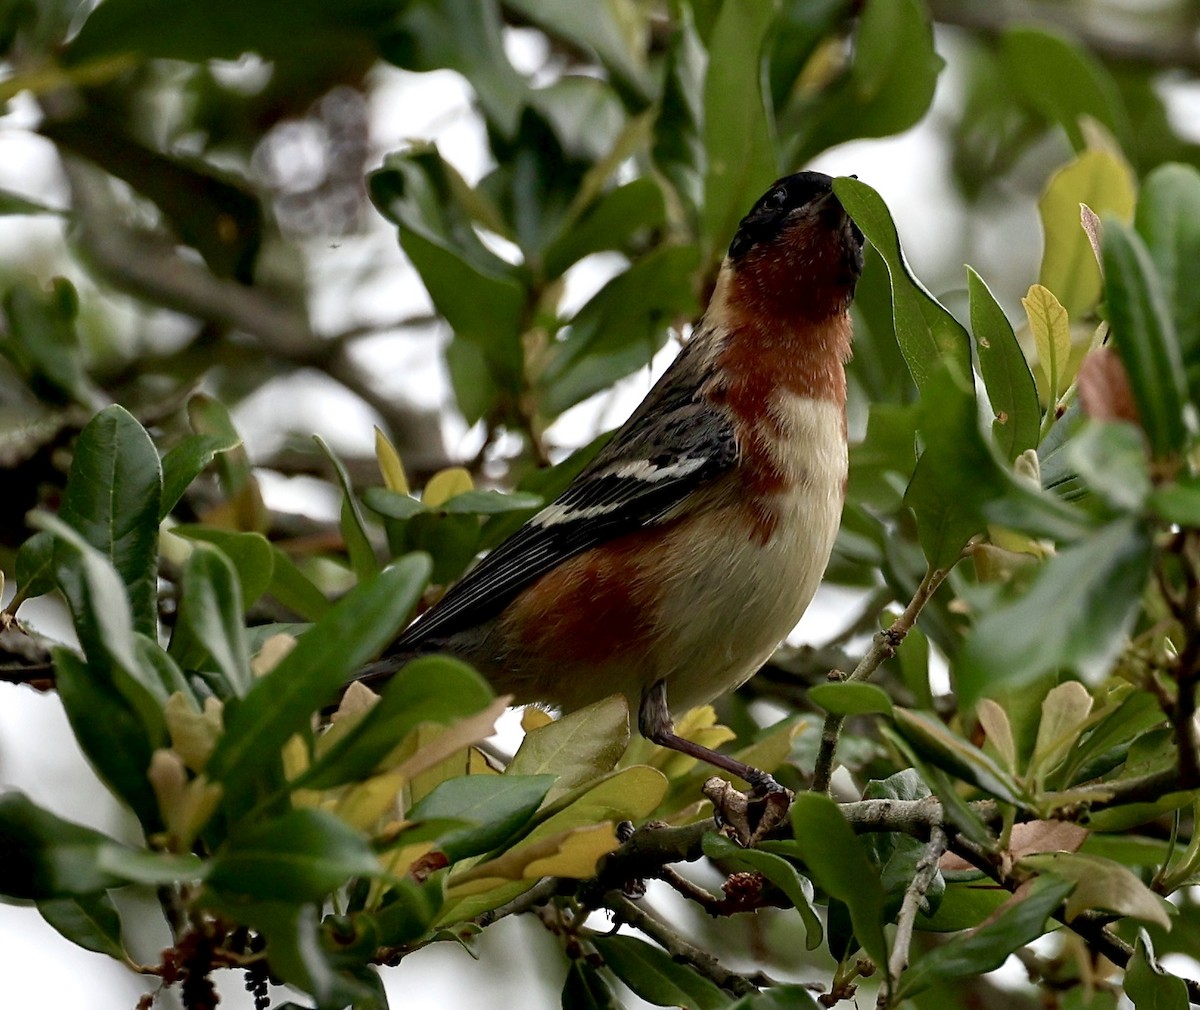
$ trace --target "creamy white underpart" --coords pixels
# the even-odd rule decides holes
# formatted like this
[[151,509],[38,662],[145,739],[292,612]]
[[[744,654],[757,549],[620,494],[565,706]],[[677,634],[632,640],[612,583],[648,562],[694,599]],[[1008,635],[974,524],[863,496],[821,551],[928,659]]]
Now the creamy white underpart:
[[834,403],[780,392],[770,407],[783,432],[771,442],[776,464],[787,479],[788,488],[775,495],[771,504],[778,521],[766,545],[749,540],[745,524],[715,517],[705,537],[698,537],[668,581],[659,625],[675,638],[674,647],[662,653],[671,657],[670,670],[647,671],[652,678],[667,677],[669,703],[675,713],[708,701],[751,677],[798,622],[820,583],[840,523],[847,458],[842,408]]

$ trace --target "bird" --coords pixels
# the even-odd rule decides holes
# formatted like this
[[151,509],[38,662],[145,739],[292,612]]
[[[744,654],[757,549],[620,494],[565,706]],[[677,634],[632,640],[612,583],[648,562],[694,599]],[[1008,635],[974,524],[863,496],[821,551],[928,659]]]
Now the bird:
[[676,735],[672,716],[710,701],[749,680],[795,626],[818,589],[839,527],[848,469],[845,366],[851,354],[850,306],[863,265],[863,234],[843,209],[826,174],[804,170],[777,180],[741,220],[721,265],[706,309],[670,366],[588,466],[553,500],[486,556],[404,631],[387,653],[356,678],[374,687],[415,655],[440,652],[467,661],[516,704],[538,703],[569,712],[617,693],[626,695],[643,737],[740,777],[757,793],[780,789],[768,773]]

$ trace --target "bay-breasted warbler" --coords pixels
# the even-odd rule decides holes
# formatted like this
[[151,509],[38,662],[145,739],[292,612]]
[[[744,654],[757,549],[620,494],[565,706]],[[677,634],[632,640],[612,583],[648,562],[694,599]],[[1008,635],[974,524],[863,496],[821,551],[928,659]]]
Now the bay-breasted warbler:
[[817,590],[839,527],[847,470],[845,363],[852,347],[849,307],[862,267],[862,236],[834,196],[830,176],[803,171],[777,181],[742,220],[721,267],[708,308],[671,366],[589,466],[558,497],[488,555],[401,636],[387,656],[364,673],[367,683],[381,680],[416,653],[443,652],[470,662],[515,703],[542,702],[570,711],[620,691],[629,699],[644,737],[739,775],[761,790],[775,785],[763,772],[675,735],[671,716],[735,688],[754,674],[796,624]]

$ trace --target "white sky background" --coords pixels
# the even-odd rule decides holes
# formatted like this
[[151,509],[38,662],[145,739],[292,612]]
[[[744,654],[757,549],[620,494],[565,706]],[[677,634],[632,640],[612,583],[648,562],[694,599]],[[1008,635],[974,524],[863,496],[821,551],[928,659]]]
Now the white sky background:
[[[822,155],[810,166],[832,174],[854,173],[881,192],[896,218],[913,269],[937,292],[961,285],[964,249],[1010,309],[1034,277],[1041,244],[1033,199],[1017,200],[964,240],[962,205],[951,184],[937,120],[954,100],[952,39],[939,48],[950,59],[934,110],[920,126],[898,138],[850,143]],[[506,921],[485,931],[479,943],[484,960],[477,964],[456,944],[436,944],[385,973],[394,1005],[409,1010],[513,1006],[535,1010],[558,1007],[563,965],[555,939],[534,923]],[[134,840],[137,826],[110,801],[74,746],[56,697],[0,684],[0,788],[15,787],[64,816]],[[0,1008],[55,1004],[85,1010],[132,1010],[143,982],[106,957],[83,951],[59,937],[33,909],[0,904]],[[312,308],[316,328],[331,332],[364,322],[392,320],[428,307],[424,289],[399,252],[394,227],[379,217],[366,235],[311,245],[311,271],[324,285]],[[418,75],[380,67],[370,115],[375,159],[415,138],[436,140],[442,153],[472,182],[489,168],[483,127],[469,105],[469,90],[452,71]],[[271,382],[239,407],[235,417],[254,458],[264,458],[292,431],[320,431],[341,451],[370,451],[374,417],[359,401],[315,377]],[[440,333],[395,333],[374,338],[363,348],[385,388],[430,407],[445,402],[448,386],[440,353]],[[0,121],[0,187],[58,206],[65,202],[65,190],[52,146],[26,131],[31,122],[30,105],[17,101]],[[567,413],[549,432],[550,443],[569,449],[622,420],[674,354],[670,344],[647,370]],[[0,258],[28,263],[41,279],[65,272],[86,292],[94,286],[65,258],[62,223],[55,218],[0,218]],[[801,623],[793,640],[818,642],[833,634],[847,601],[824,594]],[[310,482],[266,481],[272,505],[336,511],[336,500],[313,503]],[[582,302],[610,276],[615,264],[598,257],[588,272],[572,277],[568,298]],[[443,430],[451,455],[469,456],[478,449],[480,435],[448,413]],[[231,1010],[253,1007],[239,976],[228,972],[221,980],[222,1006]],[[22,609],[22,616],[51,634],[63,632],[54,610],[34,603]],[[512,56],[520,67],[538,65],[533,33],[514,33]],[[136,955],[153,962],[166,937],[135,937]],[[1176,93],[1173,108],[1183,118],[1200,106],[1194,94]],[[545,985],[530,985],[531,978],[548,973]]]

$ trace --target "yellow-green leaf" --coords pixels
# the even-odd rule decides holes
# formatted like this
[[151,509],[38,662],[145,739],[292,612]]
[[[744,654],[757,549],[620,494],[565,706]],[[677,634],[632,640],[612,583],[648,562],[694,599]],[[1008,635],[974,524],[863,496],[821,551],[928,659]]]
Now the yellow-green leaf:
[[391,442],[379,427],[375,427],[375,448],[376,456],[382,478],[387,489],[405,495],[409,494],[409,487],[403,464],[398,453]]
[[1033,284],[1022,301],[1038,351],[1039,366],[1044,375],[1049,398],[1052,402],[1058,399],[1067,386],[1068,363],[1071,350],[1070,325],[1068,312],[1051,290],[1040,284]]
[[1087,150],[1052,176],[1039,202],[1039,210],[1046,241],[1038,281],[1055,293],[1072,318],[1079,318],[1091,312],[1099,300],[1101,289],[1101,275],[1087,234],[1081,224],[1080,204],[1085,204],[1097,215],[1112,215],[1125,222],[1132,220],[1136,197],[1135,180],[1131,168],[1125,161],[1108,151]]
[[1101,909],[1155,924],[1169,931],[1171,922],[1162,900],[1130,870],[1118,862],[1103,857],[1078,853],[1056,852],[1027,856],[1018,862],[1019,867],[1041,873],[1049,873],[1076,883],[1067,903],[1066,914],[1068,921],[1086,909]]
[[425,487],[422,496],[422,502],[429,508],[436,508],[457,495],[473,489],[474,485],[470,474],[465,468],[455,467],[439,471],[430,478]]

